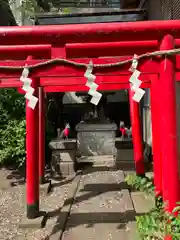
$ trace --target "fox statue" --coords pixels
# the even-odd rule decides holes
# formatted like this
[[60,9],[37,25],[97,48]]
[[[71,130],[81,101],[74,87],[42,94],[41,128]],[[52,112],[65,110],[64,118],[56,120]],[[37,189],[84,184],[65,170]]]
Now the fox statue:
[[119,129],[122,135],[121,137],[122,141],[125,137],[130,138],[132,137],[132,128],[131,126],[128,130],[127,126],[126,128],[124,122],[122,121],[120,121],[120,126],[119,124],[120,128]]
[[70,126],[68,122],[65,126],[65,127],[61,132],[59,128],[57,129],[58,135],[58,139],[64,139],[68,140],[69,135],[70,131]]

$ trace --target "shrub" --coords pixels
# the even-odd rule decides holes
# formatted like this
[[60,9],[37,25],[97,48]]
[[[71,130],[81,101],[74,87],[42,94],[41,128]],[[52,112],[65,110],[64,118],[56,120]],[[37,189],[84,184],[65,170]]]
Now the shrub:
[[25,137],[26,133],[25,126],[25,103],[24,96],[18,93],[16,89],[0,89],[0,164],[3,165],[12,164],[16,164],[21,167],[25,161]]

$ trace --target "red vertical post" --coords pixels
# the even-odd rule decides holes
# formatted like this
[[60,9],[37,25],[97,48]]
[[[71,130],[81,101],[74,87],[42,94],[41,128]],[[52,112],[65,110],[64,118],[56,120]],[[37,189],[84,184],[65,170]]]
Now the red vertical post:
[[136,174],[140,176],[144,176],[145,172],[144,161],[143,150],[142,133],[141,129],[140,110],[140,106],[138,102],[136,102],[132,99],[134,92],[133,92],[130,87],[129,91],[129,95],[130,113],[132,129],[132,137],[134,153],[134,157],[136,170]]
[[39,136],[38,140],[39,144],[39,178],[40,184],[44,184],[45,182],[45,110],[44,95],[44,91],[42,87],[39,87],[39,97],[38,95],[39,99]]
[[[162,163],[163,185],[163,198],[167,203],[167,210],[171,213],[176,204],[180,199],[179,177],[178,156],[178,147],[177,130],[176,99],[175,76],[175,56],[167,56],[162,58],[160,65],[160,85],[161,87],[159,93],[160,114],[160,119],[161,143],[161,147],[160,151],[162,152]],[[174,39],[171,35],[167,35],[161,40],[160,50],[167,50],[174,49]]]
[[[39,186],[38,155],[38,103],[35,108],[36,109],[32,109],[28,107],[28,99],[26,102],[26,182],[27,190],[26,188],[27,206],[27,218],[31,219],[35,218],[39,216]],[[38,94],[38,84],[35,78],[32,77],[31,80],[32,80],[32,84],[31,85],[35,90],[33,95],[37,96]],[[29,61],[31,57],[28,57]]]
[[151,95],[150,94],[151,106],[151,110],[152,130],[152,143],[153,157],[154,179],[155,193],[157,197],[163,196],[162,195],[162,166],[161,147],[161,139],[160,124],[161,124],[160,120],[160,116],[159,93],[159,89],[161,89],[161,87],[159,83],[160,81],[157,75],[155,77],[151,79],[151,87],[150,91]]

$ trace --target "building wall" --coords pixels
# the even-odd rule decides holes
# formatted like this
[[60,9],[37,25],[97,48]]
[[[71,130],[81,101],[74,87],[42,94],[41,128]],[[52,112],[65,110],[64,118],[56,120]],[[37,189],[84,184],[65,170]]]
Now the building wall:
[[176,19],[180,19],[180,4],[179,0],[147,0],[147,5],[149,20],[165,20]]

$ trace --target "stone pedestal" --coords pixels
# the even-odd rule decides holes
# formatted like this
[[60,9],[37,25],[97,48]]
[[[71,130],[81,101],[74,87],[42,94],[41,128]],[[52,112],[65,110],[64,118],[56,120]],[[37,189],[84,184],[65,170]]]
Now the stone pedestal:
[[[87,158],[83,158],[86,159],[85,161],[89,161],[87,159],[90,159],[87,157],[94,156],[94,160],[95,162],[97,158],[95,156],[116,156],[115,139],[117,127],[116,124],[111,123],[103,124],[92,124],[82,123],[84,122],[77,124],[76,128],[77,134],[77,139],[78,149],[82,157],[86,157]],[[82,159],[81,162],[83,161]]]
[[133,146],[132,139],[125,138],[123,141],[121,138],[116,138],[116,144],[115,144],[117,149],[116,162],[116,166],[123,169],[128,171],[129,170],[135,170],[134,157]]
[[62,140],[54,139],[56,140],[52,140],[49,144],[49,146],[52,150],[52,158],[51,163],[52,169],[52,173],[54,176],[62,178],[70,176],[75,174],[76,155],[77,145],[76,141],[75,139],[65,140],[60,139]]

